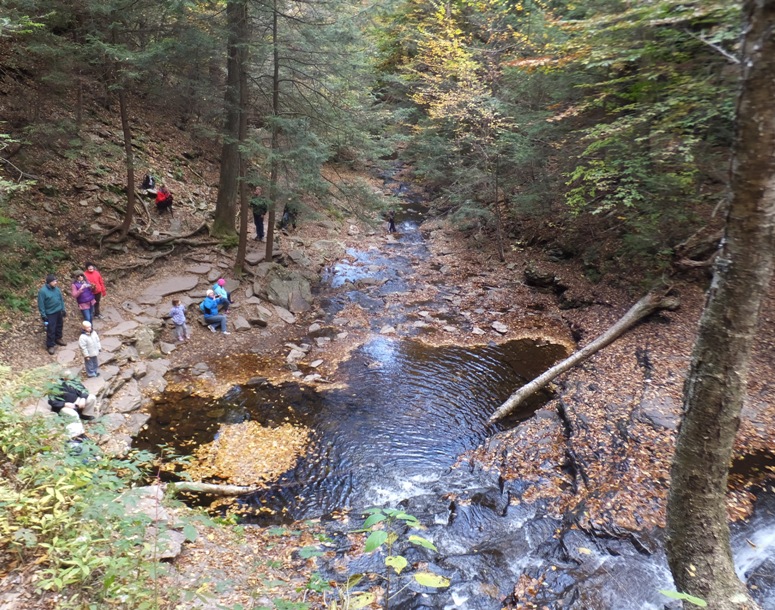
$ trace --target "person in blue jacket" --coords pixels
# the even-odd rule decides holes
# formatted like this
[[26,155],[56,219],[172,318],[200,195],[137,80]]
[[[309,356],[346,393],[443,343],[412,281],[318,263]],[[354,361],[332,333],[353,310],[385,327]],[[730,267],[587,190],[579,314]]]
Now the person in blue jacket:
[[215,325],[220,325],[221,332],[226,335],[231,334],[227,331],[226,320],[226,316],[219,314],[218,311],[219,305],[224,305],[228,308],[228,301],[222,297],[216,297],[214,290],[208,290],[206,298],[200,305],[200,310],[204,315],[204,320],[211,332],[216,332]]
[[39,290],[37,299],[39,311],[42,320],[46,327],[46,345],[48,353],[53,355],[55,352],[55,345],[65,346],[63,339],[63,327],[66,314],[64,299],[61,290],[58,286],[58,281],[55,275],[50,274],[46,276],[45,284]]

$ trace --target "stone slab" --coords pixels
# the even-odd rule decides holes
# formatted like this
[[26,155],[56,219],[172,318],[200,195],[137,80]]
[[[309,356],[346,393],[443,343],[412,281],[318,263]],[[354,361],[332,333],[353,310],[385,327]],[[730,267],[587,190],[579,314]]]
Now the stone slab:
[[176,293],[189,291],[196,287],[199,282],[199,277],[196,275],[188,275],[176,276],[162,280],[151,285],[146,288],[143,295],[157,295],[161,297]]

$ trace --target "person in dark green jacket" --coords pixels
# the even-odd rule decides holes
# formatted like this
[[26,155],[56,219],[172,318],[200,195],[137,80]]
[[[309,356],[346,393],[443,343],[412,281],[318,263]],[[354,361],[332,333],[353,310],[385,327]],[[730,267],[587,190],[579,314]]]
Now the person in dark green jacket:
[[46,346],[48,353],[53,355],[55,352],[55,345],[65,346],[63,339],[63,327],[66,314],[64,299],[55,275],[49,274],[46,278],[46,284],[38,291],[38,306],[42,321],[46,327]]

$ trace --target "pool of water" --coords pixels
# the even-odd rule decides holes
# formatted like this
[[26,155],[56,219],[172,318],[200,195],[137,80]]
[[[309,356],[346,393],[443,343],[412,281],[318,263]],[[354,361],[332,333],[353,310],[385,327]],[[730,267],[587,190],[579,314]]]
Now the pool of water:
[[[429,346],[414,340],[376,337],[356,351],[349,360],[341,364],[336,376],[346,387],[321,391],[295,384],[254,388],[236,387],[220,400],[208,402],[198,397],[170,397],[154,407],[150,421],[136,443],[142,449],[165,443],[184,454],[197,445],[213,440],[223,426],[251,419],[269,427],[288,421],[312,429],[312,443],[295,468],[282,475],[269,489],[244,499],[246,505],[265,509],[261,515],[277,515],[278,520],[297,519],[321,515],[343,507],[393,503],[411,495],[423,493],[467,450],[472,449],[498,429],[487,421],[494,408],[505,400],[513,390],[564,354],[564,347],[525,340],[472,348]],[[528,417],[547,397],[538,396],[513,417],[517,419]]]

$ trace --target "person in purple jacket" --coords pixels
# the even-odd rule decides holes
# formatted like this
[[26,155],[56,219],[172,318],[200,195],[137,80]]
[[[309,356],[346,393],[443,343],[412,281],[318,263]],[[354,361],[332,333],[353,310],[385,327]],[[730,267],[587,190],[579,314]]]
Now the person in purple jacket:
[[84,319],[84,321],[93,322],[94,312],[94,308],[96,300],[93,290],[93,285],[85,279],[84,272],[78,269],[73,275],[74,279],[71,288],[71,294],[76,301]]

